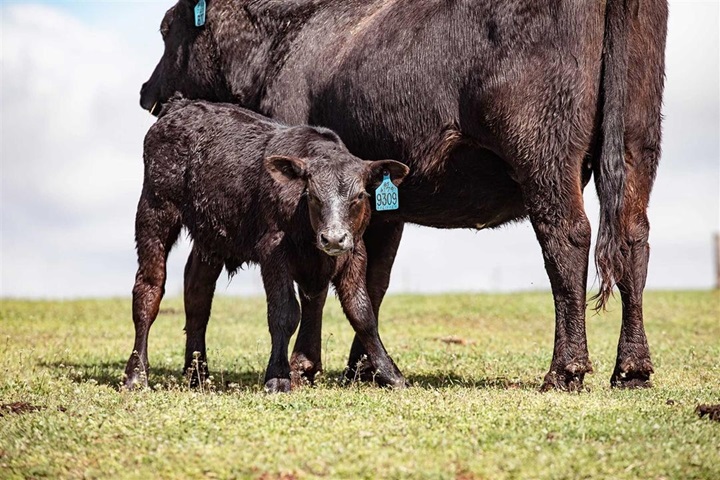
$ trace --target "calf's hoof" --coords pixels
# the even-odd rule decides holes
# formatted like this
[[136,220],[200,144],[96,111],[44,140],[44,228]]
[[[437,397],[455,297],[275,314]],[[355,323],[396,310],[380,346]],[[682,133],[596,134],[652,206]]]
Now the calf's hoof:
[[572,392],[580,391],[583,387],[584,377],[586,373],[592,373],[593,369],[590,361],[586,359],[581,361],[574,361],[568,364],[565,368],[559,369],[551,368],[550,372],[545,375],[543,383],[540,390],[544,392],[552,390],[556,390]]
[[322,365],[320,361],[311,361],[305,354],[299,353],[293,353],[290,363],[291,369],[291,377],[295,384],[301,384],[306,381],[313,385],[315,381],[316,376],[322,372]]
[[142,372],[136,369],[129,373],[125,373],[123,377],[123,389],[131,390],[148,387],[147,374],[143,370]]
[[376,380],[377,372],[365,353],[360,358],[355,360],[350,359],[344,373],[346,381],[350,383],[358,381],[367,382],[375,382]]
[[372,382],[374,378],[374,373],[370,367],[366,365],[356,365],[352,366],[348,365],[345,370],[344,375],[346,382],[350,383],[358,381],[367,382]]
[[289,393],[291,390],[291,382],[289,378],[271,378],[265,382],[265,391],[268,393]]
[[403,375],[394,363],[390,360],[389,364],[375,369],[367,359],[365,358],[355,364],[354,367],[348,366],[345,373],[346,380],[350,382],[359,381],[368,382],[372,382],[382,387],[387,387],[395,389],[402,389],[408,387],[407,382]]
[[649,376],[654,372],[651,360],[649,358],[637,360],[633,359],[624,360],[616,366],[612,375],[610,383],[613,388],[635,389],[640,388],[652,388],[652,383]]
[[141,360],[137,352],[134,351],[127,363],[123,377],[123,388],[130,390],[141,388],[148,387],[147,368],[143,365],[147,364]]
[[382,387],[386,387],[394,389],[404,389],[408,387],[408,384],[406,380],[403,375],[398,372],[390,375],[385,375],[379,371],[375,373],[374,380],[378,385]]

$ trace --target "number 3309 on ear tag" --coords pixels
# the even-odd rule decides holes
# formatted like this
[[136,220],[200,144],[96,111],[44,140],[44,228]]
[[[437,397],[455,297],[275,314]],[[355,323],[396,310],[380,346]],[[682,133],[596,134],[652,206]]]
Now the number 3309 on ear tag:
[[388,173],[384,173],[382,182],[375,191],[375,202],[377,211],[394,210],[399,209],[399,200],[398,189],[392,182]]

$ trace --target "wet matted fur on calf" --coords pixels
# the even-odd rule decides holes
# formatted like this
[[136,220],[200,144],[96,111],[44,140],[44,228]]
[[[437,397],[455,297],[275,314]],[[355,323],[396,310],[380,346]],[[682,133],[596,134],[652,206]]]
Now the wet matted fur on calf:
[[[186,349],[185,370],[189,369],[198,351],[200,366],[206,365],[205,335],[216,281],[224,265],[231,272],[248,262],[259,265],[267,297],[268,321],[273,345],[265,379],[267,391],[289,391],[291,384],[287,345],[300,320],[300,308],[295,296],[294,281],[298,285],[303,309],[310,300],[326,296],[330,284],[334,285],[344,311],[368,354],[369,367],[379,384],[401,387],[406,382],[386,351],[378,335],[377,323],[366,287],[366,254],[362,235],[371,219],[370,193],[388,174],[394,184],[400,184],[409,168],[393,160],[364,161],[350,154],[338,136],[328,129],[306,126],[286,126],[236,106],[176,98],[165,105],[157,123],[150,128],[144,144],[145,176],[136,218],[136,240],[139,266],[133,291],[134,348],[126,367],[125,385],[147,384],[148,361],[147,338],[164,293],[167,257],[183,226],[188,229],[194,245],[185,270]],[[319,352],[292,359],[310,373],[321,369]],[[308,337],[320,336],[320,323],[304,325]]]

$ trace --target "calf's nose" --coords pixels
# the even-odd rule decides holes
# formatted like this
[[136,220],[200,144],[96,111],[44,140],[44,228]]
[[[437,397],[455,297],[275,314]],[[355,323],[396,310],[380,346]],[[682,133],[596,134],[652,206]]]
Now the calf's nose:
[[320,235],[321,245],[324,247],[339,248],[347,238],[347,234],[341,234],[335,235],[328,233],[323,233]]
[[319,233],[319,245],[321,249],[330,254],[340,254],[352,247],[351,237],[349,236],[347,231],[339,230],[326,230]]

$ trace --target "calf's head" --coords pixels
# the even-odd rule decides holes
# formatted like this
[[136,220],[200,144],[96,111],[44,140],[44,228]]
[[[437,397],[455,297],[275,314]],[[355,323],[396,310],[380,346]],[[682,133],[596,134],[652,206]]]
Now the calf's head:
[[333,256],[338,256],[354,248],[355,243],[362,235],[370,219],[372,194],[382,181],[385,174],[389,174],[393,184],[399,185],[410,169],[403,164],[393,160],[365,161],[346,153],[338,158],[316,157],[302,158],[284,156],[270,156],[265,160],[266,167],[273,179],[282,184],[290,182],[299,182],[303,185],[312,228],[315,233],[317,247],[327,254]]
[[[205,25],[195,26],[194,10],[197,0],[181,0],[167,11],[160,25],[160,30],[164,44],[164,53],[148,80],[142,85],[140,93],[140,106],[155,115],[159,114],[162,104],[176,92],[180,92],[187,98],[201,98],[213,101],[228,100],[229,92],[221,72],[218,50],[212,28],[218,28],[218,20],[208,14]],[[224,2],[207,1],[207,10],[224,8]],[[223,5],[213,5],[219,2]]]

